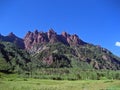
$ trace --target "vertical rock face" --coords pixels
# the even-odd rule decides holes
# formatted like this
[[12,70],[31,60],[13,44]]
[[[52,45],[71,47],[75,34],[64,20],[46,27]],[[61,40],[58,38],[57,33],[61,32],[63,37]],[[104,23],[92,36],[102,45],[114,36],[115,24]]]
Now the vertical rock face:
[[34,32],[30,32],[30,30],[26,35],[24,39],[25,48],[28,49],[30,49],[33,45],[41,43],[53,43],[60,42],[64,44],[72,46],[81,45],[85,44],[85,42],[80,39],[79,38],[76,34],[72,35],[69,34],[65,32],[61,32],[63,33],[60,35],[59,35],[52,29],[48,30],[50,31],[43,33],[45,32],[38,32],[36,29]]
[[30,49],[33,45],[41,43],[47,43],[48,42],[48,38],[46,33],[40,32],[39,33],[36,29],[34,32],[30,32],[30,30],[26,35],[24,39],[25,48],[28,49]]
[[53,29],[51,29],[47,32],[47,36],[48,38],[50,43],[54,43],[58,41],[59,41],[56,33]]
[[29,31],[26,35],[24,40],[25,48],[30,48],[32,43],[33,43],[33,33]]

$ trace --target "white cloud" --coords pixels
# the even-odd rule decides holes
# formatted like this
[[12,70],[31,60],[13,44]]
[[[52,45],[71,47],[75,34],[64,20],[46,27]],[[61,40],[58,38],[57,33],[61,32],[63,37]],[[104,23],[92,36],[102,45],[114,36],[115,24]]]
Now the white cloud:
[[117,41],[115,44],[115,46],[116,46],[120,47],[120,42]]

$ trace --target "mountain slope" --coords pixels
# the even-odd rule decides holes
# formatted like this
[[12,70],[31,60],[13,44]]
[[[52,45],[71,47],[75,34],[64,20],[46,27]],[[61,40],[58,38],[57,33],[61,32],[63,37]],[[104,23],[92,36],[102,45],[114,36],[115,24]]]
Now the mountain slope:
[[8,36],[4,36],[0,35],[0,41],[10,42],[15,44],[18,48],[24,49],[25,47],[24,48],[24,43],[23,39],[22,39],[18,37],[14,34],[11,32]]
[[27,65],[30,61],[30,60],[29,56],[27,52],[21,49],[19,49],[13,44],[9,42],[1,42],[0,40],[0,71],[3,72],[7,73],[12,72],[19,72],[25,70],[27,70]]
[[[79,38],[78,36],[74,34],[75,35],[66,34],[68,33],[64,32],[60,35],[59,35],[54,31],[52,30],[48,30],[50,31],[43,33],[45,32],[38,32],[37,30],[34,32],[28,32],[25,37],[24,40],[26,50],[32,55],[33,64],[35,62],[37,62],[36,65],[36,66],[43,67],[76,67],[86,69],[105,69],[120,70],[120,58],[119,58],[114,55],[108,50],[99,46],[94,45],[87,43],[80,39]],[[39,62],[39,65],[37,65],[38,64]]]
[[87,43],[79,38],[76,34],[72,35],[69,34],[65,32],[61,32],[63,33],[59,35],[52,29],[51,29],[47,32],[38,32],[36,29],[34,32],[30,32],[30,30],[26,35],[24,39],[19,38],[15,35],[12,33],[11,32],[8,36],[4,36],[0,35],[0,71],[6,71],[4,72],[13,71],[17,72],[22,71],[29,71],[34,69],[38,69],[42,67],[45,68],[65,68],[63,67],[70,68],[90,69],[95,69],[100,70],[102,69],[107,70],[105,69],[112,70],[120,70],[120,58],[114,55],[108,50],[99,46]]

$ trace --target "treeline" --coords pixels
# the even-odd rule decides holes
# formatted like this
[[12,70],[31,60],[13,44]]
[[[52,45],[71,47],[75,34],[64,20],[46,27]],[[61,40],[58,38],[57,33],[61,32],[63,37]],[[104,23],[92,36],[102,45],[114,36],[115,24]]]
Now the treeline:
[[42,79],[46,79],[61,80],[103,80],[107,79],[114,80],[120,80],[120,71],[106,70],[82,70],[78,68],[40,68],[42,69],[34,70],[33,70],[29,72],[25,72],[24,75],[22,72],[21,76],[23,77],[30,78]]

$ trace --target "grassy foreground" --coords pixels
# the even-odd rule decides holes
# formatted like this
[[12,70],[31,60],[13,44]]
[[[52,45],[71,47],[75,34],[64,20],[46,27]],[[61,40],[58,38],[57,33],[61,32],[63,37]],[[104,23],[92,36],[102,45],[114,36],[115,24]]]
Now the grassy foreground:
[[19,78],[13,79],[9,78],[11,79],[4,79],[0,80],[0,90],[120,90],[120,81],[118,80],[81,80],[73,81],[61,80],[57,81],[59,80],[51,80],[35,79],[29,79]]

